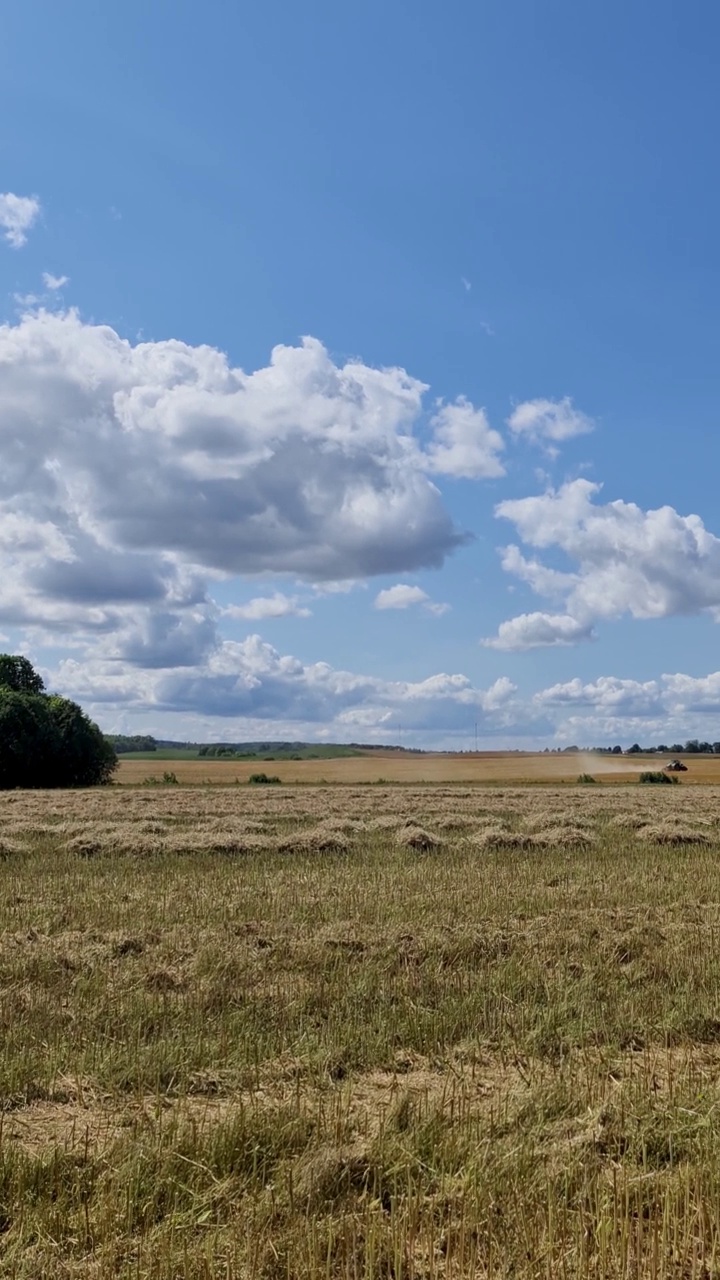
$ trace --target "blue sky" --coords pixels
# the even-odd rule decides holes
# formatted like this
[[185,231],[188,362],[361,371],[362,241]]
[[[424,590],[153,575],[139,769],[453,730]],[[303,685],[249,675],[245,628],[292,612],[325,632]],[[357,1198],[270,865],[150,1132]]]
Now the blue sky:
[[0,282],[5,311],[0,340],[0,624],[7,647],[28,652],[53,686],[82,701],[105,728],[196,738],[305,737],[468,748],[478,736],[485,747],[720,737],[720,519],[716,510],[719,185],[712,151],[720,103],[715,61],[720,15],[711,3],[578,6],[568,0],[346,5],[125,0],[122,6],[28,0],[6,13],[0,63]]

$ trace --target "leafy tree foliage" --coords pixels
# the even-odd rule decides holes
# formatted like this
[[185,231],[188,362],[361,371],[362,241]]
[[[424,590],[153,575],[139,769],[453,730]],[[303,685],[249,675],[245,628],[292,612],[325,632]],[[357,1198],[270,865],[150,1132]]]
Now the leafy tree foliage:
[[91,786],[108,782],[117,763],[114,749],[78,704],[59,696],[45,694],[43,681],[25,658],[0,654],[0,788],[33,787]]
[[68,786],[81,786],[98,785],[108,782],[117,762],[115,750],[103,735],[97,725],[89,719],[78,704],[56,695],[51,695],[46,700],[55,735],[57,752],[51,768],[56,780],[45,785]]
[[36,672],[27,658],[21,655],[0,654],[0,688],[8,689],[21,694],[31,694],[35,695],[43,693],[45,685],[42,677]]
[[7,688],[0,687],[0,789],[49,785],[46,781],[55,752],[55,733],[45,697],[37,694],[23,694]]

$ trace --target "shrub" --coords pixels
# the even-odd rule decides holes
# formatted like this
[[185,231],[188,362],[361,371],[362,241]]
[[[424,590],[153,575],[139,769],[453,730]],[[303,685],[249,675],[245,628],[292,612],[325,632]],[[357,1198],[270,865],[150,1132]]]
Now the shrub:
[[593,776],[586,773],[580,774],[577,780],[579,784],[595,784],[596,780]]
[[248,785],[258,785],[281,784],[281,779],[275,775],[269,775],[263,772],[251,774],[248,780]]
[[660,771],[647,771],[640,774],[639,781],[642,784],[677,784],[678,780],[676,776]]

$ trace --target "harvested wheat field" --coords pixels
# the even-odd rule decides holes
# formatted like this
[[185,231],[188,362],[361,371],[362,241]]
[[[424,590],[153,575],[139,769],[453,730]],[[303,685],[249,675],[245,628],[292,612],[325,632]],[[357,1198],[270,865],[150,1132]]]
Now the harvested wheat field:
[[[619,758],[578,753],[556,754],[509,752],[467,754],[417,754],[374,751],[364,756],[322,759],[250,761],[125,759],[121,757],[115,781],[121,784],[141,784],[149,778],[161,779],[165,770],[172,771],[180,783],[188,785],[229,785],[246,782],[253,773],[264,770],[280,776],[283,783],[337,783],[350,785],[368,783],[495,783],[521,785],[539,783],[575,783],[580,773],[590,773],[598,783],[637,783],[641,771],[662,769],[666,758],[639,755]],[[713,783],[720,785],[720,756],[683,756],[689,770],[681,776],[684,784]]]
[[19,1277],[254,1277],[265,1280],[447,1280],[453,1277],[710,1277],[720,1275],[720,788],[644,787],[167,787],[0,795],[0,1274]]

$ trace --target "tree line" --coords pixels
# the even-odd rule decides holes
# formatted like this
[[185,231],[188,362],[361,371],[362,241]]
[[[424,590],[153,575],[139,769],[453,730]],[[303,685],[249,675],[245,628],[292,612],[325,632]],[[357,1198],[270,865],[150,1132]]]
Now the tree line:
[[720,742],[710,742],[691,738],[684,743],[660,744],[656,746],[644,747],[635,742],[624,751],[621,746],[592,748],[593,753],[618,754],[671,754],[675,755],[684,754],[720,754]]
[[157,752],[157,740],[151,735],[139,735],[108,734],[106,736],[113,746],[116,753],[121,754],[136,752]]

